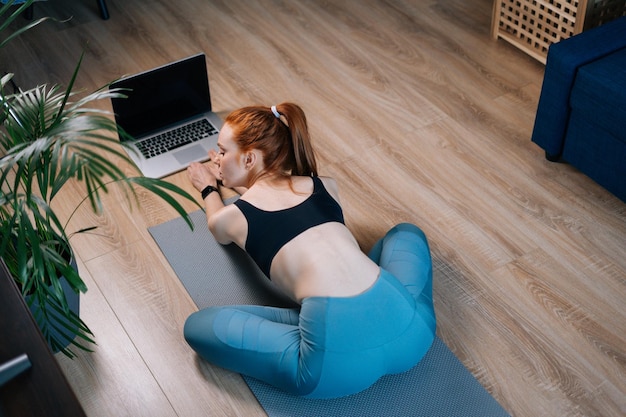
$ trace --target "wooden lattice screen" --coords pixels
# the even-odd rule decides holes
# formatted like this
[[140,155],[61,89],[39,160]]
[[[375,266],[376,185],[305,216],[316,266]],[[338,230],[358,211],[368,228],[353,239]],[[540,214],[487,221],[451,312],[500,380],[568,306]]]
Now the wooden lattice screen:
[[626,16],[626,0],[494,0],[492,27],[492,35],[494,39],[500,38],[512,44],[545,64],[548,49],[550,45],[586,30],[600,25],[621,16]]

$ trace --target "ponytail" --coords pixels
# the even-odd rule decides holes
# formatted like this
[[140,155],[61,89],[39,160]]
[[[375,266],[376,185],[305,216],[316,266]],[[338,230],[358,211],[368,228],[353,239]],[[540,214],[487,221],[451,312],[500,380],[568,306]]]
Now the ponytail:
[[266,169],[259,175],[304,176],[317,176],[317,166],[314,152],[309,135],[306,117],[300,106],[292,103],[283,103],[276,106],[268,107],[258,106],[241,108],[230,113],[224,121],[232,127],[235,141],[242,151],[246,152],[252,149],[257,149],[262,152]]
[[300,106],[292,103],[283,103],[277,106],[273,106],[281,116],[278,119],[288,127],[290,133],[295,162],[295,166],[293,169],[293,174],[303,176],[317,176],[317,166],[314,151],[311,142],[306,117]]

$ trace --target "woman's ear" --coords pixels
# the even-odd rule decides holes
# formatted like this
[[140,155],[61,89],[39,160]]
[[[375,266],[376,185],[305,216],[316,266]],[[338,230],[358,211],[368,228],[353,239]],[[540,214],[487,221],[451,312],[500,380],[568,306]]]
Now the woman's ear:
[[251,151],[250,152],[246,152],[244,155],[244,167],[249,170],[253,168],[257,162],[257,156],[255,152]]

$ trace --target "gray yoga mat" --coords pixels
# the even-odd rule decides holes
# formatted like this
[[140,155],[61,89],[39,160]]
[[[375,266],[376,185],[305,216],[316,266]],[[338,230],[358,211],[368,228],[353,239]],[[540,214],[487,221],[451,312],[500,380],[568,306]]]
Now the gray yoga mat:
[[[413,416],[443,416],[484,417],[509,415],[480,384],[438,337],[421,362],[409,371],[401,374],[385,376],[367,390],[351,396],[327,400],[311,400],[287,394],[253,378],[243,376],[246,382],[266,412],[271,417],[325,417],[352,416],[356,417]],[[199,309],[214,305],[251,304],[293,307],[293,303],[274,289],[247,254],[234,245],[222,246],[215,241],[208,230],[204,213],[198,211],[190,214],[195,225],[193,233],[183,220],[179,218],[150,228],[149,231]],[[437,276],[437,262],[433,271]]]

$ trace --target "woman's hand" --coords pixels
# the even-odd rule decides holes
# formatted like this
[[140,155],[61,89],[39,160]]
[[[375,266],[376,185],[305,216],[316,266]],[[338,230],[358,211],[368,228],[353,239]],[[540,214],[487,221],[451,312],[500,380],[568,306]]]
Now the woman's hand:
[[191,163],[187,169],[188,178],[189,178],[192,184],[198,191],[202,191],[206,186],[211,185],[217,188],[217,183],[220,178],[219,165],[216,159],[218,155],[215,150],[209,150],[209,156],[210,160],[204,164],[197,162]]
[[211,149],[208,153],[209,157],[209,161],[206,165],[209,169],[210,171],[217,180],[221,180],[219,157],[218,151]]

